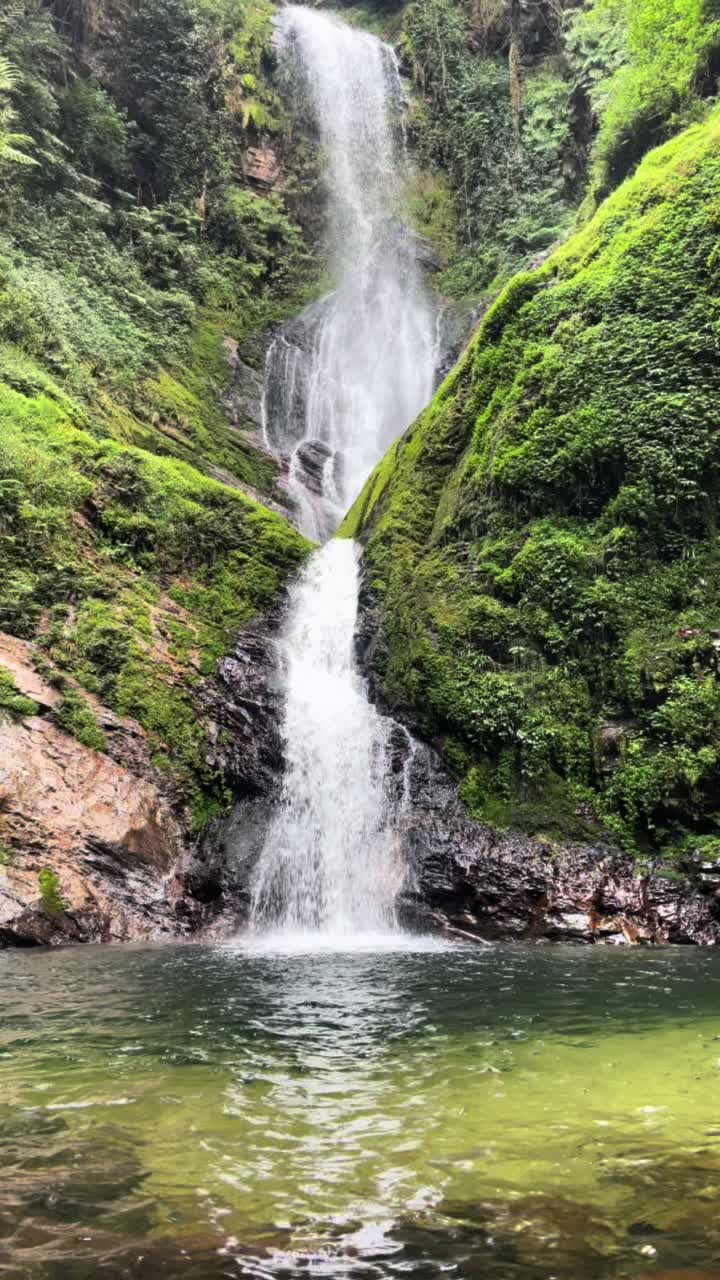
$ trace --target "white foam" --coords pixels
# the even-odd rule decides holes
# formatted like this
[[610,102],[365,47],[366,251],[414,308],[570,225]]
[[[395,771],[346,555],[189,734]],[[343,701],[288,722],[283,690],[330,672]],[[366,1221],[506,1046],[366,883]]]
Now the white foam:
[[453,944],[437,937],[404,933],[397,931],[381,931],[349,932],[300,930],[288,931],[278,929],[255,933],[249,931],[221,944],[222,948],[236,950],[249,955],[267,956],[280,955],[284,956],[320,954],[337,955],[406,953],[411,954],[437,953],[453,949]]

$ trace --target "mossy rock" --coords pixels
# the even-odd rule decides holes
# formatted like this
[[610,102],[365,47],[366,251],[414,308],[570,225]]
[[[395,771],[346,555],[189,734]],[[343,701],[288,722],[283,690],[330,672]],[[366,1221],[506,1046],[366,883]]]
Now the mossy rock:
[[[720,202],[720,109],[650,155],[586,226],[538,270],[515,278],[490,310],[466,354],[431,405],[378,467],[346,521],[344,531],[365,540],[368,583],[381,605],[383,620],[377,662],[390,705],[414,704],[427,734],[456,742],[455,763],[476,810],[487,816],[498,810],[498,796],[476,782],[505,763],[507,812],[522,822],[521,794],[543,795],[543,777],[581,813],[595,812],[626,847],[644,852],[681,850],[686,859],[716,827],[720,774],[720,561],[716,538],[720,461]],[[639,725],[609,770],[597,758],[598,729],[608,716],[622,716]]]

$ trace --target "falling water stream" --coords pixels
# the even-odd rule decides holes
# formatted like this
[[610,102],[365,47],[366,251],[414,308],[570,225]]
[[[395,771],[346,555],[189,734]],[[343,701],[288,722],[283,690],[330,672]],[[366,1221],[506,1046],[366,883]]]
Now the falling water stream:
[[348,938],[393,928],[393,903],[402,880],[385,786],[388,725],[368,700],[353,654],[359,579],[357,550],[349,541],[327,541],[379,458],[431,397],[436,359],[436,318],[417,261],[417,243],[401,216],[406,163],[401,124],[402,96],[395,54],[388,45],[323,13],[293,5],[283,10],[278,24],[282,57],[297,66],[316,121],[326,165],[328,259],[336,283],[333,292],[277,337],[268,354],[264,401],[266,442],[290,455],[289,487],[302,531],[326,545],[314,555],[294,589],[280,646],[285,685],[286,773],[283,794],[256,871],[253,896],[255,925]]

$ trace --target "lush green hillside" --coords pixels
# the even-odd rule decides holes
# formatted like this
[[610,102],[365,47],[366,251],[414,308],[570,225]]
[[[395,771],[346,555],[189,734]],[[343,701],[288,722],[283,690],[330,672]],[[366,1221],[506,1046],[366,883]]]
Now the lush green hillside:
[[[277,599],[279,590],[308,548],[287,523],[252,499],[273,491],[275,464],[225,415],[220,398],[231,378],[223,342],[239,342],[245,359],[253,361],[252,335],[300,306],[315,281],[311,220],[301,227],[302,201],[293,175],[302,167],[305,193],[313,187],[312,158],[300,132],[290,155],[271,49],[273,6],[266,0],[206,4],[199,0],[46,4],[36,0],[13,0],[0,14],[0,210],[0,630],[35,641],[38,666],[66,691],[58,722],[92,746],[103,747],[90,707],[66,680],[68,673],[117,712],[137,718],[150,735],[156,763],[168,772],[198,825],[222,796],[222,781],[208,768],[197,691],[241,624]],[[270,149],[283,173],[284,196],[246,179],[250,148]]]
[[717,111],[653,153],[568,244],[538,270],[515,278],[489,313],[467,353],[427,411],[381,464],[344,526],[367,540],[366,572],[381,613],[381,640],[375,659],[390,706],[410,708],[427,733],[440,740],[460,776],[470,811],[493,822],[574,834],[604,823],[632,849],[698,852],[716,843],[720,747],[720,564],[717,551],[717,510],[720,461],[720,210],[720,115]]
[[412,206],[420,228],[436,242],[447,265],[439,286],[456,297],[494,294],[510,275],[566,237],[582,204],[588,212],[630,172],[645,152],[702,114],[704,101],[715,93],[720,57],[720,8],[715,0],[552,0],[512,3],[508,0],[411,0],[398,19],[398,5],[377,0],[369,9],[387,15],[388,29],[398,34],[401,57],[415,87],[411,132],[422,169]]
[[[300,306],[319,287],[314,247],[321,218],[316,147],[307,120],[278,82],[270,0],[8,0],[0,15],[0,629],[30,640],[57,682],[69,674],[115,709],[138,717],[199,820],[223,791],[206,767],[196,689],[241,622],[271,602],[307,547],[281,518],[255,504],[276,495],[274,463],[222,407],[231,380],[227,345],[251,365],[263,357],[256,335]],[[712,508],[711,466],[691,432],[710,421],[712,270],[698,264],[712,254],[709,196],[696,186],[711,160],[705,125],[613,199],[582,236],[529,280],[520,277],[487,321],[480,347],[399,454],[368,553],[388,601],[387,689],[400,700],[431,694],[426,723],[449,734],[475,810],[546,824],[546,782],[561,795],[562,822],[574,825],[580,791],[633,838],[645,823],[705,823],[712,764],[677,754],[673,737],[646,719],[687,693],[675,677],[713,656],[712,571],[703,566],[701,600],[690,599],[691,564],[705,566]],[[582,202],[588,215],[649,147],[705,113],[714,90],[720,41],[716,0],[538,0],[518,6],[501,0],[369,0],[343,7],[347,16],[393,38],[412,88],[409,136],[419,163],[410,211],[444,261],[437,288],[454,297],[492,296],[512,272],[567,234]],[[597,764],[596,728],[604,716],[643,720],[616,772]],[[658,649],[663,678],[645,673],[657,628],[640,588],[619,587],[640,573],[653,576],[652,605],[675,631]],[[68,690],[65,725],[98,745],[90,711]],[[651,795],[669,792],[659,758],[683,771],[669,815]],[[646,196],[672,172],[688,204]],[[543,588],[545,556],[565,564],[566,585]],[[495,703],[493,732],[475,728],[480,694]],[[402,592],[417,579],[433,603],[409,610]],[[382,561],[400,541],[408,550],[386,583]],[[397,496],[413,490],[425,476],[400,525],[394,515]],[[665,247],[650,255],[645,238],[656,224]],[[643,517],[626,515],[629,488]]]

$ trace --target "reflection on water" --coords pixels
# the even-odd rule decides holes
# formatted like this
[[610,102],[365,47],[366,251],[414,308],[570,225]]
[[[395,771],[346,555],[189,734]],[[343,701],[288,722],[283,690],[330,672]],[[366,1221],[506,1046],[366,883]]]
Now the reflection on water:
[[510,948],[382,950],[309,952],[299,941],[288,953],[268,947],[84,949],[80,951],[3,954],[0,1041],[0,1277],[62,1280],[96,1277],[458,1276],[534,1280],[716,1274],[720,1239],[720,955],[699,951],[621,952]]

